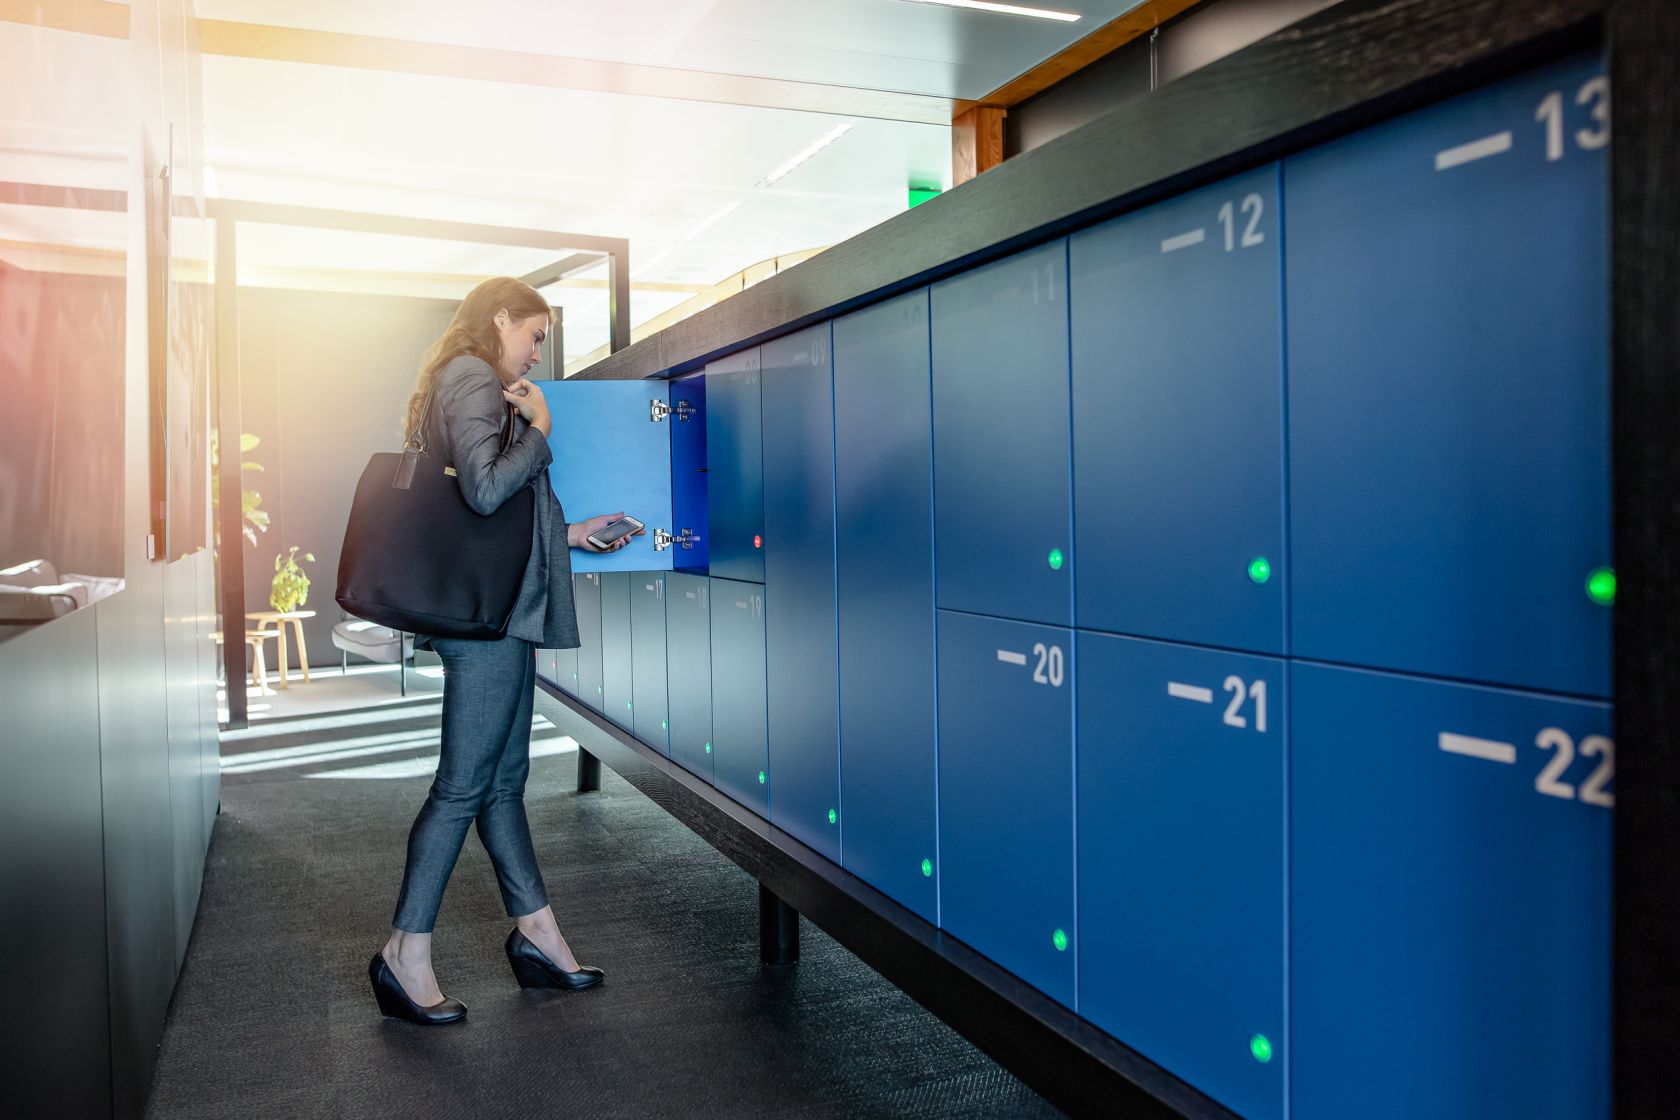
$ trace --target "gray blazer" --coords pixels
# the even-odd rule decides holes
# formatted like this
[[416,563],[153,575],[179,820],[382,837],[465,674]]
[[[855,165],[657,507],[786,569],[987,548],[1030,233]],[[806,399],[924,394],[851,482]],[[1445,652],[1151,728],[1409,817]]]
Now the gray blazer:
[[504,454],[500,452],[502,429],[510,407],[503,397],[500,379],[484,360],[462,355],[447,364],[438,377],[429,423],[428,447],[455,468],[462,495],[472,510],[488,516],[522,488],[529,486],[535,492],[532,547],[506,634],[546,648],[572,648],[579,645],[565,514],[548,480],[547,469],[553,458],[545,438],[518,414],[513,415],[514,439]]

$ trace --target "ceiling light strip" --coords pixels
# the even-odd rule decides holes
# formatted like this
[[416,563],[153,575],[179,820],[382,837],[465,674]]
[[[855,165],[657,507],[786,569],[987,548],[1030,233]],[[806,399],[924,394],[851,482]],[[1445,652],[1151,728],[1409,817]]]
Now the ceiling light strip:
[[1078,13],[993,2],[989,0],[905,0],[905,2],[926,4],[983,11],[1000,14],[1012,15],[1074,23],[1083,17]]

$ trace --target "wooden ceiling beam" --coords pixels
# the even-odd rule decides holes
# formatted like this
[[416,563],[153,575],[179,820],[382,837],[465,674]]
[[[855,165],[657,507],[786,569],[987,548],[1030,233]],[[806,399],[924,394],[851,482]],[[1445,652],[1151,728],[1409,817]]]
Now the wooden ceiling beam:
[[1123,46],[1149,33],[1162,24],[1198,4],[1202,0],[1146,0],[1142,4],[1118,17],[984,97],[974,101],[958,101],[953,108],[953,120],[977,105],[1005,109],[1015,106],[1092,64]]

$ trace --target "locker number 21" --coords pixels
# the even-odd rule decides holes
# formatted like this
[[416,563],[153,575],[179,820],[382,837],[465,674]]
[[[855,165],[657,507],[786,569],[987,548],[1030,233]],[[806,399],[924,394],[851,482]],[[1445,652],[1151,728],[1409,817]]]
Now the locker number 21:
[[1247,717],[1241,714],[1246,701],[1252,701],[1256,732],[1265,733],[1267,729],[1266,682],[1260,678],[1246,684],[1237,675],[1230,675],[1223,681],[1223,690],[1232,694],[1223,719],[1224,724],[1245,729],[1248,725]]

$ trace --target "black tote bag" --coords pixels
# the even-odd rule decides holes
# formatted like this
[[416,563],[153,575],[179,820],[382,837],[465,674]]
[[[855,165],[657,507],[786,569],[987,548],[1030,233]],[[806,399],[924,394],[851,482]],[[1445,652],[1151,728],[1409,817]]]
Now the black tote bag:
[[[401,453],[375,453],[358,481],[341,553],[336,600],[349,613],[397,630],[437,637],[493,640],[505,634],[529,557],[533,534],[534,494],[526,485],[488,516],[475,513],[462,495],[453,469],[424,445],[432,400],[428,395],[418,426],[418,444],[410,442]],[[512,442],[511,406],[503,432],[502,451]]]

